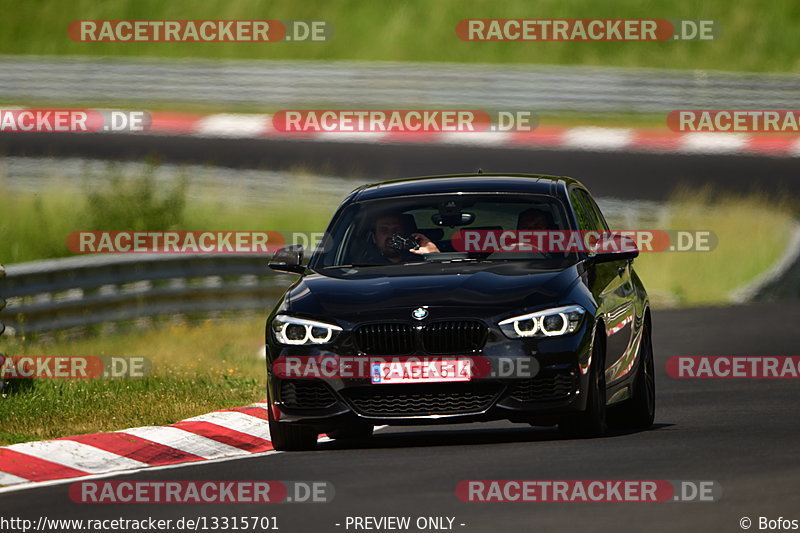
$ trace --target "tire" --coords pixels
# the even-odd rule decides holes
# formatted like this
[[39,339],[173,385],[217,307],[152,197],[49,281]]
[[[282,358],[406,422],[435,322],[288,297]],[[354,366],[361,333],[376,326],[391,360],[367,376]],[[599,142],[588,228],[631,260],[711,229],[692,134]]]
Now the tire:
[[374,426],[370,424],[357,424],[355,425],[345,426],[327,433],[328,437],[335,440],[358,441],[364,441],[368,440],[372,437]]
[[280,451],[289,451],[312,450],[316,448],[317,438],[317,432],[312,428],[294,424],[277,422],[273,419],[271,407],[268,410],[268,419],[271,441],[274,449]]
[[609,421],[614,427],[634,429],[647,429],[653,425],[656,405],[655,396],[655,382],[654,361],[649,324],[646,321],[642,335],[641,357],[632,389],[632,397],[618,405],[609,409]]
[[593,344],[592,358],[587,389],[587,402],[585,411],[565,417],[559,422],[559,429],[564,436],[570,438],[593,438],[603,436],[607,431],[606,412],[606,391],[603,338],[598,336]]

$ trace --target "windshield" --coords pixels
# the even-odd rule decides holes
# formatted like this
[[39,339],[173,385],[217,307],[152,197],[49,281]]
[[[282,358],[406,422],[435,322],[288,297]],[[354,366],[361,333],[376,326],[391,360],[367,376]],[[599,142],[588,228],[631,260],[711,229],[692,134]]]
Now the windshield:
[[311,261],[311,268],[322,268],[348,266],[371,266],[439,262],[475,262],[534,261],[544,268],[578,260],[575,252],[563,253],[532,250],[528,247],[498,249],[495,244],[499,235],[505,232],[516,234],[533,231],[570,230],[570,225],[562,203],[555,197],[538,194],[526,194],[474,193],[415,196],[365,201],[352,204],[343,211],[329,230]]

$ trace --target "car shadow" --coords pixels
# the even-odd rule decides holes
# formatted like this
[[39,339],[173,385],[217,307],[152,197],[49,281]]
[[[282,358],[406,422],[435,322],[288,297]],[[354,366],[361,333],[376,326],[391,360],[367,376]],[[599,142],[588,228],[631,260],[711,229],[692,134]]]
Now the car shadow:
[[645,430],[610,429],[605,436],[593,439],[568,438],[563,436],[556,427],[527,427],[522,425],[515,427],[460,429],[430,427],[420,428],[416,427],[392,428],[391,432],[377,431],[372,438],[366,441],[325,441],[318,444],[318,450],[369,449],[421,447],[479,445],[509,443],[607,439],[641,433],[657,431],[674,426],[674,424],[658,423]]

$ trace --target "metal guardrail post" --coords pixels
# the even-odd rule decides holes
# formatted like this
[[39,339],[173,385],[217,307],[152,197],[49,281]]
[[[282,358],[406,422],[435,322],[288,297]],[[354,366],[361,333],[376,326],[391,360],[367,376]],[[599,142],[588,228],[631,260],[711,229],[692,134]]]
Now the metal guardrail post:
[[0,318],[9,324],[17,334],[34,334],[175,315],[206,316],[224,312],[259,311],[265,312],[291,280],[280,278],[266,268],[267,257],[180,254],[176,256],[128,256],[75,257],[16,264],[11,266],[0,284],[0,296],[10,299],[6,311],[0,310]]

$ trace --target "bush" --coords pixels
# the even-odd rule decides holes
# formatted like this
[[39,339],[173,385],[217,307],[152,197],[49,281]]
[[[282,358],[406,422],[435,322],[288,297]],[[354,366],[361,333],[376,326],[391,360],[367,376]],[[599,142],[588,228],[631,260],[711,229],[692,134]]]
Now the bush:
[[157,231],[174,230],[182,225],[186,203],[187,179],[183,176],[177,176],[171,189],[164,189],[162,193],[158,193],[159,188],[155,178],[155,166],[147,166],[143,175],[131,178],[125,177],[120,173],[113,175],[108,183],[103,189],[96,191],[87,191],[86,211],[90,226],[93,230],[112,231],[130,230],[135,231]]

